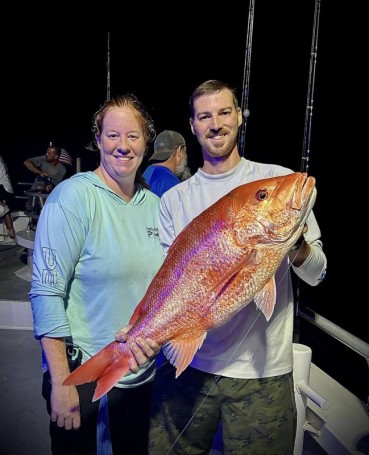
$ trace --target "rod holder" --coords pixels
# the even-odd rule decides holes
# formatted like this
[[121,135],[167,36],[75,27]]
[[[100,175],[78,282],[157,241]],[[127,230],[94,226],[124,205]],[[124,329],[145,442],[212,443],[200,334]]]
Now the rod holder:
[[308,398],[311,400],[318,406],[322,409],[325,410],[329,408],[329,401],[311,387],[308,384],[305,380],[301,380],[296,384],[296,388],[298,392],[298,393],[302,393]]

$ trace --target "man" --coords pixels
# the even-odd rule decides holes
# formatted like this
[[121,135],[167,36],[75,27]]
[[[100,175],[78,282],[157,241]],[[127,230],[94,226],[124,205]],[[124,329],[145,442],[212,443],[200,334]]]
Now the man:
[[[224,325],[209,332],[202,346],[187,369],[175,380],[175,367],[168,362],[158,369],[154,383],[149,448],[150,455],[169,453],[192,454],[209,454],[220,420],[222,427],[224,454],[293,454],[296,429],[296,411],[292,373],[293,361],[293,294],[289,265],[301,279],[314,286],[323,279],[326,267],[326,258],[322,250],[319,228],[312,212],[307,221],[307,230],[282,263],[276,274],[277,293],[274,313],[268,322],[254,303],[248,305]],[[227,84],[212,79],[197,87],[190,98],[190,126],[201,147],[204,164],[192,177],[167,191],[161,199],[160,208],[159,235],[163,246],[166,250],[190,221],[232,189],[247,182],[289,173],[291,170],[280,166],[253,162],[240,156],[237,145],[238,130],[242,123],[242,114],[234,90]]]
[[149,159],[150,164],[145,171],[143,176],[149,185],[151,190],[160,197],[170,188],[187,178],[191,175],[187,163],[186,142],[182,135],[175,131],[169,130],[165,130],[156,137],[154,144],[154,153]]
[[[37,175],[35,182],[32,189],[36,189],[36,185],[40,182],[46,186],[45,191],[50,192],[52,188],[62,181],[66,173],[66,167],[59,160],[61,152],[60,148],[52,145],[48,146],[44,156],[38,156],[33,158],[29,158],[24,161],[26,168]],[[50,188],[46,188],[48,184]]]

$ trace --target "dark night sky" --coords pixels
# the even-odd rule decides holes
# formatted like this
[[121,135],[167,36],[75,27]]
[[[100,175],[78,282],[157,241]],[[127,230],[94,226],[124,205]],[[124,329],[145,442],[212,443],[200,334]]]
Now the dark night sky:
[[[1,31],[2,72],[3,130],[0,152],[8,164],[13,181],[31,180],[22,163],[28,157],[43,154],[50,139],[64,146],[73,156],[82,158],[82,170],[93,170],[98,162],[84,147],[90,139],[90,123],[92,115],[107,97],[107,31],[112,15],[116,23],[110,28],[111,80],[111,95],[132,91],[147,105],[159,129],[179,129],[189,144],[189,162],[194,172],[201,163],[200,149],[190,132],[187,107],[188,99],[195,86],[207,79],[223,79],[236,87],[240,99],[242,94],[249,4],[245,2],[244,8],[230,11],[205,4],[202,12],[178,5],[176,12],[166,9],[167,20],[158,5],[152,6],[152,10],[130,11],[122,6],[122,13],[113,10],[101,12],[101,26],[75,30],[66,24],[61,28],[45,23],[43,27],[18,28],[13,33]],[[353,244],[342,239],[355,230],[353,214],[346,212],[341,200],[342,188],[346,189],[348,182],[336,179],[345,171],[339,156],[347,156],[346,143],[352,144],[353,130],[343,112],[351,114],[355,111],[354,103],[363,96],[356,75],[361,72],[351,50],[359,44],[351,32],[354,27],[351,15],[360,16],[360,11],[352,12],[337,2],[323,0],[321,3],[311,136],[309,173],[317,178],[318,198],[314,210],[322,231],[322,237],[329,264],[327,279],[316,288],[302,289],[302,302],[368,342],[367,324],[363,324],[360,302],[352,303],[352,289],[357,280],[342,243]],[[255,2],[254,28],[251,55],[249,102],[250,115],[246,131],[246,157],[259,161],[276,163],[300,170],[303,145],[315,0],[299,2],[290,0],[286,2]]]

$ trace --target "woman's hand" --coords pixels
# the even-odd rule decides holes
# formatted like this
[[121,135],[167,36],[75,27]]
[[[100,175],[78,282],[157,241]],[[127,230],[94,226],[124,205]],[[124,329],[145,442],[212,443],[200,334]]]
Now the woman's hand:
[[[160,346],[153,340],[149,338],[144,339],[138,336],[135,340],[130,340],[130,348],[133,355],[129,362],[130,371],[133,373],[138,373],[140,365],[144,365],[147,361],[159,354],[160,350]],[[115,337],[116,341],[124,343],[128,341],[129,336],[127,334],[131,327],[132,326],[128,325],[122,328],[117,332]]]

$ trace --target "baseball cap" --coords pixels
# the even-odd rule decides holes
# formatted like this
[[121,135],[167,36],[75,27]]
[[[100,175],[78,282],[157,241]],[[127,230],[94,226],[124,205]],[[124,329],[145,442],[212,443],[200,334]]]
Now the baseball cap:
[[153,155],[149,159],[150,162],[155,160],[160,161],[164,161],[168,159],[175,150],[180,146],[185,146],[186,144],[185,140],[182,135],[175,131],[171,130],[165,130],[156,137],[154,144],[154,151]]

